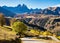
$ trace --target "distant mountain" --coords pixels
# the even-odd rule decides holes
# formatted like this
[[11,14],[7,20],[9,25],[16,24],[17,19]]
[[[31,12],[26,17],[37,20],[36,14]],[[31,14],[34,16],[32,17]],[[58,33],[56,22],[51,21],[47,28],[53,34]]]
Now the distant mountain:
[[0,7],[0,13],[2,13],[6,16],[11,16],[12,18],[15,14],[16,16],[16,14],[8,10],[3,8],[4,7]]
[[45,15],[49,14],[50,16],[50,14],[55,15],[60,15],[60,7],[51,7],[43,9],[37,9],[39,8],[33,9],[31,8],[30,10],[25,4],[21,5],[19,4],[18,6],[14,7],[10,7],[4,6],[0,7],[0,12],[5,14],[7,16],[14,16],[16,14],[47,14]]
[[18,6],[14,7],[12,7],[2,6],[2,8],[6,9],[14,13],[21,14],[26,13],[31,14],[35,14],[33,13],[37,14],[35,13],[40,14],[40,11],[43,9],[37,9],[39,8],[33,9],[31,8],[30,10],[25,4],[21,5],[19,4]]
[[47,8],[43,10],[43,14],[49,14],[56,15],[60,15],[60,7],[51,7]]
[[29,11],[29,10],[25,4],[24,3],[21,7],[20,3],[19,5],[15,7],[11,7],[3,6],[3,8],[15,13],[24,13]]

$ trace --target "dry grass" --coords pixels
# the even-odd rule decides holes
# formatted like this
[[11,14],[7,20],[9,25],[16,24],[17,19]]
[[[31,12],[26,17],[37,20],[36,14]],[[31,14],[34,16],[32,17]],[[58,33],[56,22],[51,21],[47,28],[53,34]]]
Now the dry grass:
[[16,33],[12,31],[8,31],[6,28],[2,27],[0,27],[0,39],[9,39],[13,38],[13,40],[16,36]]

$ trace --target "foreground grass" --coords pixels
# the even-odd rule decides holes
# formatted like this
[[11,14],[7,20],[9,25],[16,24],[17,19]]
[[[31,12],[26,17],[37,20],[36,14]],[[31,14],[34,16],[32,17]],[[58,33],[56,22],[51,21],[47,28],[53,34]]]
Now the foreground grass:
[[[21,43],[21,40],[17,38],[16,37],[16,32],[11,31],[11,30],[6,27],[0,27],[0,43]],[[53,40],[46,40],[42,39],[41,41],[43,42],[52,43],[60,43],[60,42],[57,42]],[[35,37],[34,39],[36,39]],[[39,38],[38,40],[40,40]],[[32,37],[32,39],[33,39],[33,38]],[[33,40],[33,42],[34,42],[34,41]]]
[[8,27],[1,27],[0,25],[0,43],[21,43],[21,39],[15,37],[18,37],[16,36],[16,32],[12,31],[13,30],[6,28]]
[[0,39],[12,39],[10,38],[14,39],[16,37],[16,33],[12,31],[11,31],[4,27],[0,27]]

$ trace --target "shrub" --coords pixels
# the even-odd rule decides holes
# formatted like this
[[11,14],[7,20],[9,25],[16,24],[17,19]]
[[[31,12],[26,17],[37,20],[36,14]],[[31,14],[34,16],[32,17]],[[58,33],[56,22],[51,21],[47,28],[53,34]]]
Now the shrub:
[[17,32],[19,34],[25,34],[23,33],[27,30],[27,26],[22,22],[19,21],[15,22],[14,23],[12,26],[13,31]]

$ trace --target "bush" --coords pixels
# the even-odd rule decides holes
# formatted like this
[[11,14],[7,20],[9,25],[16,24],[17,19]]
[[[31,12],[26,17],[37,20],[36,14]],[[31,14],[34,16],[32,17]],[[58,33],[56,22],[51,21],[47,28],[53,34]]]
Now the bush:
[[15,22],[14,23],[12,26],[13,31],[17,32],[19,34],[25,34],[23,33],[27,30],[27,26],[22,22],[19,21]]

